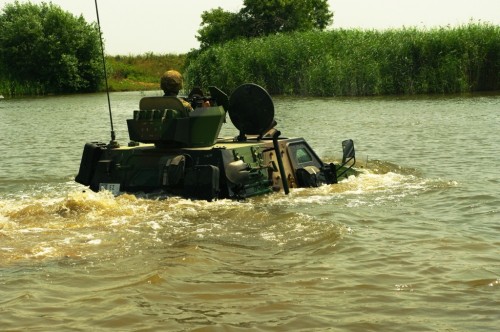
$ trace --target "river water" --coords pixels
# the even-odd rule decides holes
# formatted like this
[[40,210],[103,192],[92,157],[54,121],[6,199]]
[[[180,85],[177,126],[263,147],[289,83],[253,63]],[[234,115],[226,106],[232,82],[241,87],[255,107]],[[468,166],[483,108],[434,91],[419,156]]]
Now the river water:
[[[0,100],[0,327],[4,331],[238,331],[497,331],[500,323],[500,153],[500,95],[430,97],[348,98],[319,99],[275,98],[277,126],[287,137],[303,136],[325,160],[334,160],[340,151],[342,139],[354,139],[362,174],[334,186],[292,190],[287,198],[282,192],[238,202],[224,200],[208,203],[177,198],[126,194],[116,197],[104,192],[94,193],[74,182],[85,141],[109,141],[110,131],[106,96],[98,94],[7,100]],[[124,144],[128,142],[125,119],[130,118],[144,92],[110,94],[117,139]],[[227,123],[223,134],[236,135],[234,127]]]

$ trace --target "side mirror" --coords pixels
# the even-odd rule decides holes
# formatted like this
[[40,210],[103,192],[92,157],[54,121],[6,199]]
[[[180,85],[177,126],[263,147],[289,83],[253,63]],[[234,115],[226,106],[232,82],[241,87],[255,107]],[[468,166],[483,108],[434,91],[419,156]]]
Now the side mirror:
[[342,143],[343,155],[342,164],[337,168],[337,172],[336,177],[338,179],[343,176],[354,166],[356,162],[354,144],[353,140],[349,139],[348,140],[344,140]]
[[343,140],[342,145],[343,153],[342,164],[344,164],[352,159],[355,159],[355,151],[353,139]]

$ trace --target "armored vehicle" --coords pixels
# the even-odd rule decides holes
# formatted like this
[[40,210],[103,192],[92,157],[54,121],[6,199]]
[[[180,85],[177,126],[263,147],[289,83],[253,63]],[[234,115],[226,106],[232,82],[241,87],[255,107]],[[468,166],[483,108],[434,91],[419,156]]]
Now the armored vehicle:
[[[193,90],[187,98],[195,110],[189,111],[177,97],[143,97],[140,101],[138,110],[133,111],[133,117],[127,120],[130,141],[127,146],[121,146],[113,140],[109,143],[91,142],[85,144],[78,175],[75,180],[94,191],[109,190],[116,194],[123,192],[158,192],[194,199],[212,200],[225,198],[238,199],[280,191],[288,195],[290,188],[303,187],[315,187],[325,184],[333,184],[355,172],[353,168],[356,161],[353,140],[342,141],[343,157],[339,165],[323,162],[303,138],[286,138],[277,130],[272,99],[265,89],[255,84],[242,84],[229,97],[217,87],[209,87],[210,95],[204,96],[201,90]],[[219,137],[220,130],[226,120],[227,114],[239,133],[233,137]]]

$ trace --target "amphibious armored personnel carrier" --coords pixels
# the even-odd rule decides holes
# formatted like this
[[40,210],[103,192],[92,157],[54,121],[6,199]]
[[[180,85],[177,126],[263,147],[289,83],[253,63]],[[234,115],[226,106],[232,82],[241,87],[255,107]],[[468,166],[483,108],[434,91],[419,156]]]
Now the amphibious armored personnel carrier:
[[[200,90],[195,90],[186,98],[195,109],[189,112],[177,97],[144,97],[140,101],[138,110],[133,111],[133,117],[127,120],[130,141],[127,146],[120,146],[116,143],[92,142],[85,144],[78,175],[75,180],[94,191],[109,190],[116,194],[120,192],[162,192],[187,198],[211,200],[222,198],[242,199],[275,191],[289,192],[289,188],[317,186],[336,183],[342,178],[354,173],[355,155],[353,140],[342,141],[343,155],[342,162],[337,165],[323,162],[303,138],[284,138],[275,127],[273,100],[267,92],[256,84],[242,84],[229,96],[215,87],[209,87],[210,95],[205,97]],[[239,132],[237,136],[220,138],[219,133],[226,119],[226,113]]]

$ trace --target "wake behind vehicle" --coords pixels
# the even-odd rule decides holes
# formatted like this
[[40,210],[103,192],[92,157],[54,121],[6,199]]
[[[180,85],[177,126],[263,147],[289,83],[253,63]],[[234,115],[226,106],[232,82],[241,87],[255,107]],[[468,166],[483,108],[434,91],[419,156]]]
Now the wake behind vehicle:
[[[240,199],[282,190],[288,195],[289,188],[306,187],[315,187],[325,184],[335,184],[341,179],[355,173],[353,167],[356,161],[353,140],[342,141],[343,161],[337,165],[323,162],[303,138],[284,138],[275,126],[273,98],[261,87],[254,84],[242,84],[229,97],[216,87],[209,87],[210,96],[204,96],[200,90],[192,92],[187,98],[194,110],[190,113],[177,97],[145,97],[140,100],[139,108],[127,122],[130,141],[127,146],[119,146],[113,139],[110,143],[92,142],[85,144],[78,175],[75,180],[96,192],[105,189],[117,194],[121,192],[162,192],[187,198],[211,200],[227,198]],[[220,138],[219,134],[227,115],[239,132],[238,136]]]

